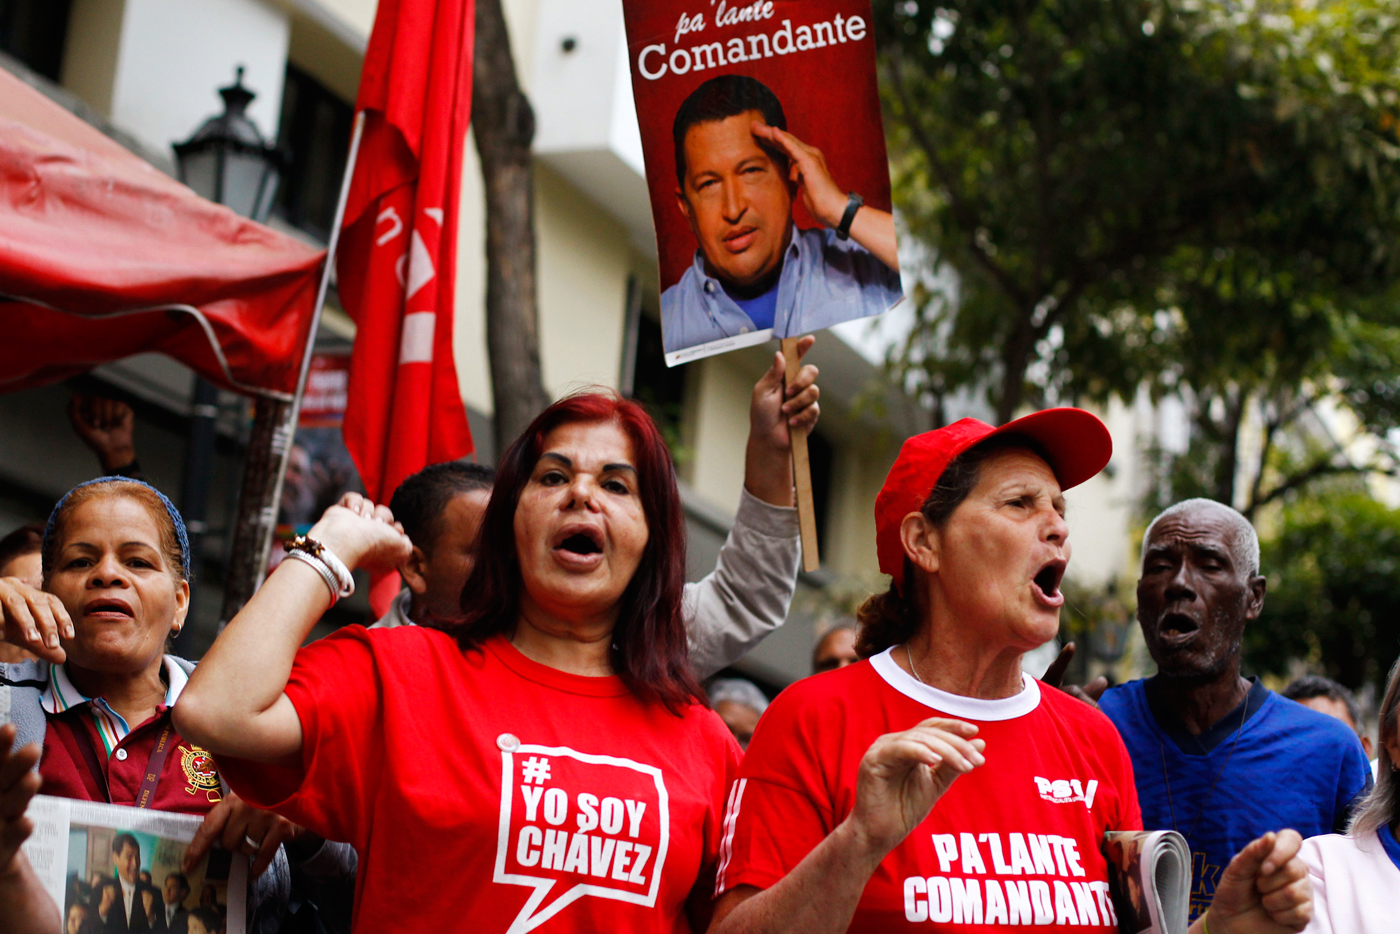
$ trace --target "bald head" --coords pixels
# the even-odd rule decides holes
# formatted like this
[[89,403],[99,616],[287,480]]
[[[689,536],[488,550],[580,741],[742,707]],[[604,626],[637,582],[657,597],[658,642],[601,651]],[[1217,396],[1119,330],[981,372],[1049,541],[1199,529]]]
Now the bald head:
[[1230,548],[1236,569],[1248,578],[1258,575],[1260,563],[1260,546],[1256,530],[1245,516],[1230,506],[1205,498],[1191,498],[1177,503],[1162,511],[1147,528],[1143,539],[1141,557],[1145,559],[1154,538],[1154,533],[1164,521],[1179,516],[1182,524],[1197,525],[1196,517],[1210,517],[1222,524],[1229,530]]

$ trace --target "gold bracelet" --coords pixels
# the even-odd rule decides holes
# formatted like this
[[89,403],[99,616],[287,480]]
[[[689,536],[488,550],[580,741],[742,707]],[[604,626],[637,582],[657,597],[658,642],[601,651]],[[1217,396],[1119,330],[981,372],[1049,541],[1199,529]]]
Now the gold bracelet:
[[1207,912],[1203,914],[1201,918],[1202,922],[1202,934],[1209,934],[1207,919],[1208,915],[1208,909]]

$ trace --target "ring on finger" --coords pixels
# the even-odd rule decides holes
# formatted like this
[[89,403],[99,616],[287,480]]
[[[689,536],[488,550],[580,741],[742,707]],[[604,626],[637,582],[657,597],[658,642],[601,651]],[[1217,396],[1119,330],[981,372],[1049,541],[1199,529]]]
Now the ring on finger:
[[253,855],[257,853],[261,845],[258,841],[253,840],[250,835],[245,835],[243,842],[245,848],[248,848],[249,852],[248,855]]

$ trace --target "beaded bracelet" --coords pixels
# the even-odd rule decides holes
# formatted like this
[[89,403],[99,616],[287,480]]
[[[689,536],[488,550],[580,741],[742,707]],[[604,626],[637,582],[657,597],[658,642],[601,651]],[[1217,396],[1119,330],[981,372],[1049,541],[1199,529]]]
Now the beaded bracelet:
[[355,588],[354,579],[348,567],[329,549],[320,542],[305,535],[298,535],[285,547],[288,554],[303,554],[315,559],[316,563],[325,567],[330,574],[330,585],[339,599],[353,595]]

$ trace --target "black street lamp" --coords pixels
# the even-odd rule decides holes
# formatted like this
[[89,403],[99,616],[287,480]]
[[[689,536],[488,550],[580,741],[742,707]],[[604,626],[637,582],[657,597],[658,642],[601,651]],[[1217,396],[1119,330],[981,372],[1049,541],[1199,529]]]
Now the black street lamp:
[[[284,160],[279,150],[268,144],[245,110],[256,94],[242,85],[244,66],[237,66],[235,84],[219,89],[225,105],[224,113],[208,118],[186,142],[174,144],[179,179],[201,196],[230,208],[237,214],[262,223],[269,215],[280,179]],[[190,535],[191,563],[197,573],[202,570],[203,540],[208,528],[207,515],[217,436],[218,390],[212,383],[197,376],[192,400],[190,429],[180,506]],[[196,626],[187,626],[184,633],[186,644],[194,638]],[[195,645],[177,646],[188,654]]]
[[235,84],[219,89],[225,105],[225,112],[205,121],[189,140],[174,145],[180,180],[202,196],[230,208],[240,215],[258,221],[265,221],[270,211],[283,167],[283,155],[273,146],[268,144],[245,111],[256,95],[242,84],[244,66],[237,66]]

